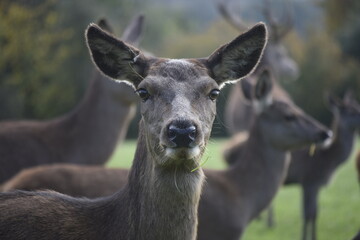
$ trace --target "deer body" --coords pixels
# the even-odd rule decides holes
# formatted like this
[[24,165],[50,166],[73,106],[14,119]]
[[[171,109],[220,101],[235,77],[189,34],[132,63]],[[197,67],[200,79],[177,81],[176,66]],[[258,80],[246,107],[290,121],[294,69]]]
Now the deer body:
[[[260,76],[255,88],[255,95],[257,99],[252,101],[257,112],[249,133],[248,139],[242,143],[234,143],[227,152],[225,156],[227,161],[235,162],[228,170],[206,172],[207,181],[205,184],[199,208],[199,225],[198,240],[204,240],[218,239],[237,240],[242,235],[248,223],[270,204],[283,182],[289,163],[289,151],[309,144],[313,142],[318,143],[330,138],[326,128],[305,114],[293,104],[277,100],[272,98],[272,81],[267,71],[263,71]],[[250,99],[250,95],[243,84],[244,95]]]
[[[81,103],[72,111],[61,117],[46,121],[22,121],[0,122],[0,183],[4,182],[21,170],[27,168],[44,164],[61,163],[67,163],[97,165],[102,165],[108,160],[118,143],[124,139],[130,122],[135,114],[135,110],[138,99],[131,87],[124,83],[117,83],[96,72],[93,79],[90,84]],[[142,22],[143,16],[136,18],[127,30],[128,33],[124,36],[125,40],[137,41],[141,32]]]
[[317,150],[313,156],[310,156],[308,149],[305,149],[292,152],[292,162],[290,165],[288,174],[286,178],[285,184],[301,184],[303,195],[303,225],[302,238],[305,240],[309,239],[316,240],[316,221],[318,209],[317,202],[318,196],[322,187],[328,184],[336,169],[348,159],[353,149],[356,130],[360,125],[360,108],[357,102],[353,99],[344,99],[344,102],[337,101],[331,102],[334,115],[333,128],[335,134],[331,145],[327,148]]
[[[126,81],[132,85],[141,99],[141,117],[138,143],[132,167],[129,173],[127,185],[111,196],[94,200],[70,198],[64,195],[48,192],[29,193],[25,192],[15,192],[0,194],[0,238],[5,240],[10,239],[91,239],[144,239],[155,240],[159,239],[188,240],[196,240],[197,218],[197,211],[204,175],[199,165],[208,140],[216,113],[216,99],[221,88],[226,82],[244,77],[256,66],[266,43],[266,25],[260,24],[220,48],[207,58],[197,59],[170,59],[146,57],[142,52],[105,32],[92,23],[86,31],[87,43],[94,63],[102,72],[113,79]],[[56,227],[61,223],[61,227]]]
[[55,164],[53,165],[44,165],[23,170],[8,181],[7,181],[2,185],[0,185],[0,191],[7,192],[12,191],[16,189],[29,191],[42,190],[51,190],[75,197],[81,197],[94,198],[107,196],[111,195],[127,184],[129,169],[113,168],[106,168],[102,166],[84,166],[72,164]]

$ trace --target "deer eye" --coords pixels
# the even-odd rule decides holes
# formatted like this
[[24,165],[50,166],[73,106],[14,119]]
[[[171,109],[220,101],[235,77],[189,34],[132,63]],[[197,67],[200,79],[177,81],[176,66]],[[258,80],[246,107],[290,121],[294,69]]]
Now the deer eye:
[[296,118],[297,117],[293,114],[287,114],[289,115],[285,115],[284,118],[286,121],[294,121]]
[[138,89],[135,91],[139,96],[142,100],[143,101],[145,102],[150,96],[150,95],[146,89],[141,88],[139,89]]
[[212,101],[216,100],[219,95],[220,91],[221,90],[215,89],[214,89],[210,92],[209,97]]

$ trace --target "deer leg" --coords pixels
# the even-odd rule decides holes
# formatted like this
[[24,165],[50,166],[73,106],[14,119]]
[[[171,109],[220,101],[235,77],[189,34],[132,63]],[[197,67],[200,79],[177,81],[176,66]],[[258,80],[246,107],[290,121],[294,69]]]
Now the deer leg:
[[272,204],[270,205],[269,206],[267,210],[267,227],[270,228],[274,227],[275,226],[274,213],[274,209]]
[[316,240],[316,228],[317,208],[317,198],[319,190],[318,186],[313,186],[309,187],[305,186],[304,188],[303,186],[303,226],[302,239],[305,240]]

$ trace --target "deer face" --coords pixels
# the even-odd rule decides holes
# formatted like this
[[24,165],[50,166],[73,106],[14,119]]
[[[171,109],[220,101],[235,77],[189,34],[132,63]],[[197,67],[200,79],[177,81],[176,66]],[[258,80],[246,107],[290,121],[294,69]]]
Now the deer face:
[[86,32],[87,42],[94,62],[103,73],[114,79],[123,80],[133,86],[142,101],[141,106],[142,121],[148,150],[155,160],[157,165],[163,166],[176,165],[186,165],[192,167],[197,166],[201,157],[210,134],[211,128],[215,115],[215,101],[222,86],[227,82],[244,77],[251,72],[257,64],[266,43],[266,29],[263,24],[259,24],[247,32],[241,35],[231,42],[219,48],[210,57],[201,59],[183,59],[179,60],[156,58],[147,58],[137,49],[115,38],[102,30],[95,25],[91,25]]
[[270,66],[273,71],[274,71],[274,75],[280,78],[288,80],[296,80],[299,76],[299,69],[297,63],[290,56],[288,52],[283,43],[279,41],[275,42],[271,41],[265,50],[263,60],[263,64]]
[[215,80],[208,76],[206,68],[199,62],[192,60],[159,60],[152,65],[148,75],[137,87],[137,92],[142,99],[141,112],[147,133],[149,146],[156,146],[153,150],[155,155],[160,157],[158,159],[158,164],[164,165],[173,163],[182,164],[182,160],[190,160],[190,166],[192,160],[199,158],[202,154],[205,148],[205,144],[210,136],[210,131],[216,112],[216,99],[219,93],[219,85]]
[[[255,88],[255,92],[251,98],[257,113],[256,120],[258,123],[259,127],[266,137],[267,141],[276,147],[285,150],[291,150],[315,143],[316,144],[322,144],[330,140],[332,133],[328,129],[306,114],[291,102],[286,102],[274,99],[272,96],[272,82],[270,72],[264,69],[259,78]],[[244,95],[250,97],[249,90],[251,86],[247,86],[243,82],[243,87]]]
[[333,97],[329,97],[329,104],[334,114],[339,114],[340,118],[340,124],[342,124],[347,127],[352,129],[360,127],[360,106],[353,95],[352,92],[347,92],[344,97],[343,100]]

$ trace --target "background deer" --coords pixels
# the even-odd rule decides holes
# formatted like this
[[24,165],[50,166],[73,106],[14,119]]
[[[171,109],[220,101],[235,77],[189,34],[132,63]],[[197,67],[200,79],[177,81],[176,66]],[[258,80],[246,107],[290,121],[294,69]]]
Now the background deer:
[[264,24],[259,24],[217,50],[209,58],[195,59],[169,59],[146,57],[137,49],[103,31],[95,25],[90,25],[86,33],[87,42],[94,62],[103,73],[117,80],[125,79],[133,85],[141,99],[141,116],[138,143],[133,163],[126,186],[112,196],[93,200],[72,198],[52,192],[28,192],[20,191],[0,194],[0,239],[154,239],[196,239],[197,209],[203,181],[203,172],[199,165],[208,140],[210,136],[212,124],[216,114],[216,100],[220,89],[226,82],[244,77],[251,72],[257,64],[266,43],[266,29]]
[[[286,35],[291,31],[292,27],[293,21],[290,9],[288,6],[285,10],[286,18],[282,20],[282,24],[279,23],[271,13],[271,7],[268,0],[264,0],[263,13],[269,27],[269,41],[265,50],[258,69],[265,67],[270,69],[275,77],[274,79],[288,80],[291,79],[297,79],[299,72],[297,64],[290,56],[284,45],[283,41]],[[240,132],[248,131],[254,115],[254,110],[251,105],[247,104],[242,92],[240,84],[235,84],[231,89],[228,97],[228,101],[225,110],[224,119],[226,127],[231,135]],[[221,1],[218,6],[218,9],[223,18],[239,31],[244,31],[247,27],[247,23],[238,16],[231,13],[226,5]],[[292,102],[291,99],[285,90],[281,87],[277,81],[274,81],[273,86],[273,96],[277,99]],[[258,75],[259,71],[255,71],[252,75]],[[252,78],[252,81],[258,77]]]
[[265,70],[260,74],[254,90],[244,79],[242,83],[245,96],[252,101],[256,114],[250,130],[248,140],[238,143],[236,135],[230,142],[230,147],[225,155],[225,159],[236,159],[235,164],[228,169],[223,171],[209,170],[205,172],[207,178],[199,205],[199,216],[198,239],[203,240],[221,239],[232,240],[239,240],[249,222],[268,206],[282,184],[287,170],[290,158],[290,150],[315,143],[321,143],[330,137],[327,129],[302,111],[292,103],[277,100],[272,97],[272,81],[269,71]]
[[[23,169],[44,164],[57,163],[70,163],[95,165],[104,164],[110,157],[118,143],[124,139],[130,122],[135,114],[135,110],[138,100],[131,87],[124,83],[116,83],[103,76],[98,72],[95,72],[93,79],[90,83],[83,99],[77,107],[72,111],[60,117],[46,121],[22,121],[0,122],[0,183],[8,179]],[[142,31],[143,21],[143,16],[141,15],[134,19],[126,29],[123,36],[124,41],[138,43]],[[100,25],[109,31],[112,31],[105,21],[102,21]]]
[[301,184],[303,195],[303,223],[302,240],[316,239],[316,222],[318,210],[317,202],[320,189],[327,184],[337,168],[349,158],[354,145],[355,134],[360,125],[360,106],[351,94],[346,94],[343,100],[331,97],[329,99],[329,104],[334,117],[332,125],[334,136],[331,145],[327,148],[317,149],[313,156],[309,153],[309,149],[305,149],[292,152],[292,159],[286,179],[285,184]]

